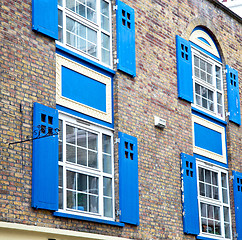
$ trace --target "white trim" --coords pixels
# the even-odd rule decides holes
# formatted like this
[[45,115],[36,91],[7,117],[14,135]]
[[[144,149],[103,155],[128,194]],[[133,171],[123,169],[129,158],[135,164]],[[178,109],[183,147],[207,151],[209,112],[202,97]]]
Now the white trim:
[[[96,118],[110,123],[112,122],[112,99],[111,95],[112,91],[111,78],[75,62],[60,55],[56,54],[56,103],[66,107],[77,111],[82,113]],[[62,96],[62,66],[66,67],[81,74],[93,79],[101,83],[105,84],[106,88],[106,112],[104,112],[86,105],[67,98]]]
[[[192,122],[193,140],[193,152],[195,153],[209,158],[223,163],[226,164],[227,162],[227,155],[226,146],[225,135],[225,131],[224,127],[218,125],[214,123],[202,118],[195,115],[192,115]],[[212,130],[217,132],[221,134],[222,153],[222,155],[218,154],[202,148],[195,146],[195,140],[194,123],[197,123]]]
[[[60,229],[43,227],[27,225],[23,224],[4,222],[0,222],[0,229],[15,230],[17,230],[27,232],[40,233],[49,234],[53,236],[54,235],[65,237],[69,236],[70,237],[77,237],[81,240],[129,240],[128,238],[116,237],[112,236],[108,236],[90,233],[81,232],[68,230],[64,230]],[[11,233],[13,232],[15,231],[11,231]],[[46,238],[47,240],[47,237],[45,234]],[[47,236],[49,237],[51,237],[52,236]],[[43,238],[44,237],[40,238],[43,239]]]
[[[207,51],[211,53],[217,57],[220,58],[219,52],[218,51],[213,41],[209,35],[205,32],[201,30],[195,30],[190,36],[189,40],[194,43],[201,47]],[[210,46],[205,43],[198,38],[199,37],[201,37],[205,39],[210,45]]]

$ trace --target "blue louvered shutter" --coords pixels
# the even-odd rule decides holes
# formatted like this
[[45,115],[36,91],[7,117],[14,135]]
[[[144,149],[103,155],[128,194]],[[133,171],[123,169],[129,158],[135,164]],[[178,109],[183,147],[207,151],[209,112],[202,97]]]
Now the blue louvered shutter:
[[119,201],[121,213],[120,222],[127,223],[135,225],[139,225],[139,201],[138,178],[138,159],[137,138],[120,132],[119,133],[119,137],[120,141],[119,146]]
[[240,106],[239,90],[238,75],[238,71],[237,71],[229,66],[227,65],[226,66],[227,73],[226,74],[227,86],[228,104],[228,109],[230,113],[229,118],[229,120],[239,125],[241,125]]
[[[33,140],[33,148],[32,171],[32,207],[37,208],[52,210],[58,210],[58,135],[53,135],[38,139]],[[58,128],[58,111],[52,108],[43,105],[38,103],[34,103],[33,122],[33,138],[37,138],[40,128],[40,136],[55,133]]]
[[57,39],[58,39],[58,13],[57,0],[33,0],[32,3],[32,29],[36,31],[44,34],[52,38]]
[[242,240],[242,173],[241,173],[234,171],[233,172],[233,177],[234,175],[233,183],[234,201],[235,212],[236,226],[236,231],[238,235],[237,240]]
[[117,12],[116,10],[117,16],[116,20],[117,22],[117,57],[118,61],[117,65],[117,69],[122,71],[134,77],[136,76],[136,72],[135,49],[135,16],[134,9],[130,7],[124,3],[119,0],[116,1],[117,7]]
[[178,90],[178,97],[192,103],[193,101],[193,90],[192,69],[192,63],[191,46],[190,42],[184,39],[177,35],[176,38],[176,48],[177,66],[177,70]]
[[182,166],[181,173],[182,183],[182,187],[183,221],[183,227],[184,233],[198,235],[199,233],[199,223],[198,202],[197,182],[196,165],[196,161],[195,157],[182,153],[181,152],[181,158]]

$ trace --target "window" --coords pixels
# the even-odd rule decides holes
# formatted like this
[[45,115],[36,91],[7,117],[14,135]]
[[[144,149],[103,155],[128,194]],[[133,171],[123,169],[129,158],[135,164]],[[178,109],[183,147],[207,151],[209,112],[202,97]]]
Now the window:
[[194,101],[195,105],[199,108],[215,115],[220,118],[224,118],[224,107],[223,92],[222,69],[222,65],[218,62],[211,58],[193,49],[193,71],[194,93]]
[[109,66],[111,65],[111,5],[109,1],[105,0],[58,0],[58,41],[62,43],[66,46],[71,48],[83,53],[85,56]]
[[113,155],[113,148],[112,144],[113,140],[112,132],[106,129],[82,122],[67,116],[60,114],[59,121],[59,127],[60,131],[59,138],[59,211],[66,212],[72,214],[86,215],[99,218],[114,219],[114,208]]
[[200,225],[200,235],[209,237],[216,237],[219,239],[231,239],[231,229],[229,197],[228,180],[228,172],[217,167],[213,166],[209,166],[205,163],[199,162],[197,160],[198,175],[198,197]]

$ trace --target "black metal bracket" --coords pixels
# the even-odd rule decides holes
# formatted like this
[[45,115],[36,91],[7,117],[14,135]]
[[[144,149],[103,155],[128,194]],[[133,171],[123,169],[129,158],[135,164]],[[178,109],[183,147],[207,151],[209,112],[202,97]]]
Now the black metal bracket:
[[27,136],[27,139],[19,141],[13,142],[8,144],[9,148],[12,145],[21,143],[35,140],[48,137],[56,135],[58,135],[58,134],[60,130],[58,128],[54,129],[52,128],[48,128],[48,129],[47,133],[45,133],[46,131],[45,126],[41,125],[39,125],[36,127],[37,129],[33,131],[33,137],[34,135],[37,137],[29,138],[29,136]]

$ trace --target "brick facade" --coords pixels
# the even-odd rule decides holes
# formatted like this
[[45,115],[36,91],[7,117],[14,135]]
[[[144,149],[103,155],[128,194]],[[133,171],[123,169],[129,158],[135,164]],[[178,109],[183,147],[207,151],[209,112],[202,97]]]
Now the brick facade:
[[[242,85],[241,78],[242,74],[241,51],[242,36],[241,19],[224,10],[216,1],[209,0],[203,1],[196,0],[178,1],[133,1],[124,1],[135,9],[136,45],[136,77],[132,78],[118,70],[114,77],[114,138],[116,138],[119,130],[138,138],[139,176],[140,226],[133,226],[126,224],[124,228],[109,225],[64,218],[54,217],[50,211],[31,208],[32,158],[32,141],[8,146],[9,143],[26,139],[32,136],[32,129],[33,101],[55,108],[56,104],[56,68],[55,41],[43,35],[32,31],[31,22],[31,0],[13,1],[8,0],[0,3],[0,80],[1,84],[0,97],[1,101],[0,134],[0,221],[52,228],[92,233],[134,239],[178,239],[196,239],[191,235],[184,235],[182,223],[181,184],[181,170],[180,153],[193,154],[191,110],[190,103],[178,98],[177,89],[176,51],[175,35],[179,35],[188,40],[193,29],[197,26],[205,26],[214,38],[222,56],[224,70],[226,63],[238,71],[240,86],[240,100],[242,95]],[[227,128],[227,148],[229,171],[230,176],[233,169],[242,173],[242,128],[228,121]],[[115,209],[119,209],[118,185],[119,181],[118,166],[118,145],[115,143]],[[233,233],[235,231],[235,221],[233,201],[233,186],[230,180],[230,196]],[[166,127],[162,130],[154,127],[154,116],[158,116],[166,120]],[[113,58],[116,58],[116,30],[115,12],[113,10]],[[227,95],[225,74],[223,74],[225,95],[225,112],[227,112]],[[242,99],[240,105],[242,110]]]

